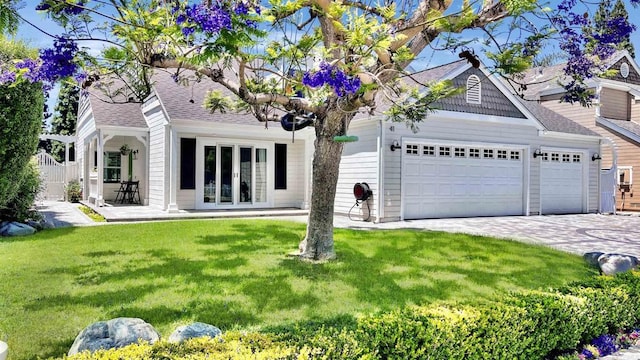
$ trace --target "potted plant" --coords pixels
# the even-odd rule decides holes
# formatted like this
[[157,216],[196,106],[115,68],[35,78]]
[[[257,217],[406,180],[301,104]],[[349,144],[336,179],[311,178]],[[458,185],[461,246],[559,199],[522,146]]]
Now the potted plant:
[[129,154],[131,150],[128,145],[129,144],[123,144],[120,148],[120,154],[124,156],[129,155]]

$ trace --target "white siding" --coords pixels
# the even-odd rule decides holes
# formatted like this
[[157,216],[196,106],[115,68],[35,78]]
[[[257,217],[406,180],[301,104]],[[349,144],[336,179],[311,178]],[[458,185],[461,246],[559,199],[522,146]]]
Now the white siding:
[[[280,143],[286,143],[287,147],[287,190],[274,190],[274,207],[300,207],[304,201],[304,187],[305,141],[296,139],[294,143],[288,142],[277,142]],[[273,164],[267,166],[273,167]],[[311,162],[311,159],[306,160]]]
[[159,102],[155,101],[146,102],[143,109],[143,113],[149,127],[149,172],[148,176],[149,192],[149,205],[165,209],[167,205],[168,177],[168,173],[166,168],[168,165],[168,135],[165,127],[166,119],[164,113],[161,108]]
[[355,199],[353,195],[353,188],[356,183],[366,182],[372,190],[373,195],[366,203],[354,208],[351,213],[354,218],[367,217],[368,206],[371,212],[370,221],[374,221],[377,217],[377,204],[375,203],[376,195],[379,191],[378,172],[378,156],[377,147],[379,131],[377,121],[367,119],[352,122],[348,130],[348,134],[358,136],[358,141],[345,144],[341,161],[335,199],[335,212],[341,214],[348,214],[355,203]]

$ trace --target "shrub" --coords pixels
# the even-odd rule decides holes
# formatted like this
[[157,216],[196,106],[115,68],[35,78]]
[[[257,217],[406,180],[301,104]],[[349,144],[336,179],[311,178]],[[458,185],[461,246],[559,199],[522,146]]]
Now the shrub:
[[78,180],[72,180],[67,184],[66,189],[67,201],[74,203],[75,203],[79,202],[82,198],[82,188]]
[[7,220],[23,222],[28,219],[34,219],[39,217],[38,213],[33,208],[34,203],[37,195],[41,190],[42,184],[37,163],[32,160],[24,170],[20,180],[16,187],[16,193],[14,197],[6,203],[4,207],[0,208],[0,218]]
[[632,272],[613,277],[599,277],[587,282],[569,285],[557,291],[528,291],[505,295],[495,302],[473,307],[463,305],[411,306],[391,312],[365,316],[357,319],[349,318],[332,319],[328,323],[308,322],[271,329],[271,334],[229,332],[216,339],[194,339],[179,345],[163,342],[153,345],[136,345],[122,349],[77,355],[72,359],[140,359],[155,358],[188,359],[463,359],[578,359],[577,346],[592,341],[582,349],[582,353],[612,352],[617,345],[615,336],[603,335],[608,331],[639,325],[640,273]]

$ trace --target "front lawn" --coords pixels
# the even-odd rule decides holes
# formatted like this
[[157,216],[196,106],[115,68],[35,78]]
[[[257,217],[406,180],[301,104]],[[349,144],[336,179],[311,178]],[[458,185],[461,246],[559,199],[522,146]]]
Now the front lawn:
[[224,330],[275,327],[298,321],[342,319],[382,310],[392,310],[408,304],[423,304],[441,301],[453,301],[471,304],[488,300],[496,294],[512,290],[555,287],[571,281],[588,278],[596,272],[579,257],[542,247],[477,236],[408,230],[378,231],[336,230],[335,235],[338,260],[316,266],[285,256],[293,250],[304,235],[304,224],[263,220],[200,220],[194,221],[148,223],[48,230],[23,238],[0,238],[0,331],[8,334],[11,360],[56,356],[66,353],[78,332],[91,323],[118,317],[139,317],[152,324],[166,338],[177,326],[196,321],[210,323]]

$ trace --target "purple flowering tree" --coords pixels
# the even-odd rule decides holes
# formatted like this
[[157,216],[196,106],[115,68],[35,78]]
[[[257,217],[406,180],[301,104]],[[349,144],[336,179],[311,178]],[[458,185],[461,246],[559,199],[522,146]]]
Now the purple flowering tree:
[[[622,19],[609,19],[612,32],[587,34],[582,30],[590,26],[589,6],[576,0],[562,0],[556,9],[546,8],[531,0],[516,0],[475,2],[444,0],[371,1],[367,0],[208,0],[200,1],[169,0],[42,0],[36,5],[68,30],[57,39],[53,49],[41,51],[41,60],[35,64],[25,63],[0,69],[0,82],[13,78],[54,80],[61,76],[78,76],[88,83],[108,72],[129,80],[129,86],[139,100],[149,89],[149,69],[159,68],[172,70],[176,82],[182,82],[189,70],[200,78],[219,83],[231,91],[246,110],[252,112],[258,121],[279,121],[282,111],[299,113],[312,118],[316,134],[311,204],[306,236],[300,245],[300,257],[319,260],[335,258],[332,223],[339,165],[344,144],[336,140],[346,133],[351,121],[358,112],[376,113],[376,103],[387,96],[395,101],[387,115],[394,120],[417,124],[428,114],[432,102],[453,92],[447,83],[425,84],[429,91],[404,91],[395,80],[408,73],[408,65],[424,51],[447,51],[465,58],[475,66],[479,64],[474,51],[483,51],[488,65],[497,74],[517,81],[517,74],[541,62],[545,54],[543,50],[550,42],[558,43],[568,61],[565,71],[573,81],[566,84],[568,101],[590,104],[591,96],[583,82],[599,73],[601,60],[612,54],[619,39],[628,35],[635,27]],[[100,57],[78,56],[77,42],[99,38],[111,45]],[[207,102],[212,109],[224,111],[230,102],[213,92]]]

